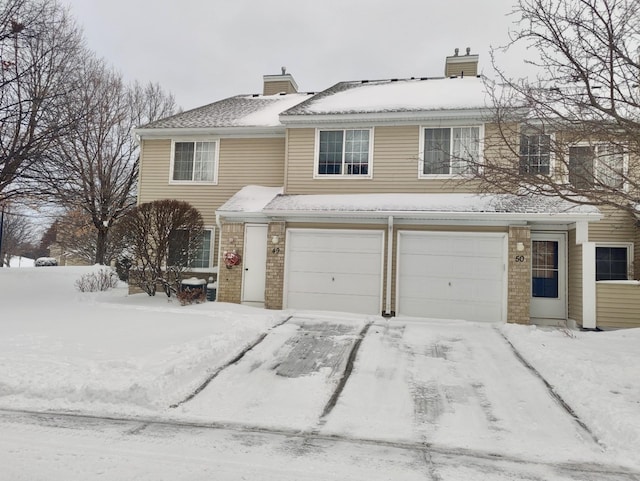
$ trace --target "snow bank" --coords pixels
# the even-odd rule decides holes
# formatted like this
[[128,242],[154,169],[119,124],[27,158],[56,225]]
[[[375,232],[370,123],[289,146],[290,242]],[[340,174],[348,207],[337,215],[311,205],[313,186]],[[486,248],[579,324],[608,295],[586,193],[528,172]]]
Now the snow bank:
[[8,269],[0,271],[0,299],[3,306],[0,322],[0,406],[111,412],[146,412],[162,410],[183,398],[202,382],[210,372],[229,360],[284,316],[280,311],[267,311],[220,303],[209,303],[184,307],[163,295],[151,298],[144,294],[128,296],[125,286],[103,293],[79,293],[73,285],[82,274],[94,271],[99,267],[49,267],[26,269]]
[[[620,462],[638,460],[637,449],[640,444],[640,390],[637,383],[640,378],[640,329],[631,329],[603,332],[583,332],[542,329],[531,326],[503,325],[502,331],[529,363],[534,366],[591,430],[610,453],[620,453]],[[640,462],[636,461],[636,466],[640,466]]]

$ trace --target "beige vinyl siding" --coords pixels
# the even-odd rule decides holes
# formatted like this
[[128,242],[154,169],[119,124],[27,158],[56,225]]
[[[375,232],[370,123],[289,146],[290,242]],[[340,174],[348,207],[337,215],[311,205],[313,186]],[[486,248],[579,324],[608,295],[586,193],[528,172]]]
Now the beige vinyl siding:
[[[221,139],[219,153],[218,185],[169,184],[172,141],[168,139],[156,140],[142,140],[142,147],[138,202],[141,203],[164,199],[176,199],[188,202],[199,210],[207,227],[215,227],[215,211],[232,196],[246,185],[257,185],[277,187],[282,185],[284,174],[284,138],[263,138],[259,139],[244,138],[240,139]],[[213,265],[217,265],[217,250],[219,233],[216,227],[213,249],[214,259]]]
[[568,237],[568,317],[581,324],[583,318],[582,315],[583,310],[582,295],[582,245],[576,245],[576,230],[569,230]]
[[627,212],[607,206],[599,206],[598,208],[604,216],[600,221],[589,224],[589,241],[601,243],[612,242],[634,242],[636,234],[635,223],[635,219]]
[[404,192],[413,193],[472,192],[477,190],[477,182],[461,182],[459,178],[449,179],[418,179],[420,126],[392,126],[374,127],[373,132],[373,157],[370,165],[374,178],[334,178],[330,177],[314,178],[315,144],[316,131],[312,128],[304,128],[288,129],[287,154],[287,174],[285,188],[286,194],[386,193]]
[[640,327],[640,285],[633,283],[597,282],[596,285],[597,309],[597,326],[602,328],[613,327],[620,327],[635,328]]
[[297,91],[294,86],[290,81],[286,80],[279,81],[265,81],[263,87],[263,95],[273,95],[278,94],[283,92],[288,94],[291,93],[296,93]]
[[446,64],[445,72],[445,76],[447,77],[464,75],[465,77],[470,76],[476,76],[478,72],[478,63],[477,59],[472,61],[464,62],[450,62]]

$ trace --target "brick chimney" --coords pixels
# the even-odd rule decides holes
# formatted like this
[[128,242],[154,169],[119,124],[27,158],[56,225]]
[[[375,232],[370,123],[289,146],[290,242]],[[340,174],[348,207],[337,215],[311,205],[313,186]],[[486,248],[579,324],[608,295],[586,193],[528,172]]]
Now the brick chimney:
[[467,76],[478,76],[478,54],[470,54],[470,48],[466,48],[466,55],[462,56],[459,55],[459,49],[456,48],[453,56],[446,57],[445,70],[445,76],[448,77],[458,76],[462,77]]
[[264,83],[263,86],[263,95],[273,95],[283,93],[289,94],[290,93],[298,93],[298,86],[291,74],[286,73],[286,67],[281,67],[282,71],[280,75],[264,75],[263,78]]

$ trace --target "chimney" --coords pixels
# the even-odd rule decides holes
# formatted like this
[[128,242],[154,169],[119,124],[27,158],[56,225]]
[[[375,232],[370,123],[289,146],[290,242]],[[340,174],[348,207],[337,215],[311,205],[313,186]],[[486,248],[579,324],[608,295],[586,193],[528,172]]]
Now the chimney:
[[461,76],[459,77],[470,76],[474,77],[478,75],[478,55],[470,53],[471,48],[466,48],[466,55],[460,56],[458,47],[456,48],[453,56],[446,57],[445,70],[445,76],[448,77]]
[[298,93],[298,86],[292,75],[288,74],[286,71],[286,67],[281,67],[281,75],[264,75],[263,78],[264,83],[263,86],[263,95],[273,95],[283,93],[287,94],[292,93]]

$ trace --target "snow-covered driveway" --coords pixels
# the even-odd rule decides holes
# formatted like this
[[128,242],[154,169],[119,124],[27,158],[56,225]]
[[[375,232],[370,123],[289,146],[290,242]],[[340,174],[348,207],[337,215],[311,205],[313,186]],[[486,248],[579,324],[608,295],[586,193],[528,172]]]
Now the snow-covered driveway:
[[[303,431],[358,439],[424,443],[443,448],[504,455],[524,456],[533,460],[557,461],[576,460],[592,461],[602,456],[602,449],[550,394],[542,381],[519,361],[494,325],[459,321],[429,321],[377,320],[365,331],[365,319],[309,317],[296,317],[274,330],[239,362],[227,368],[196,397],[179,408],[177,414],[188,419],[228,422],[278,430]],[[326,416],[322,415],[345,371],[348,359],[360,334],[365,333],[355,357],[353,368],[335,405]]]

